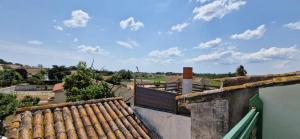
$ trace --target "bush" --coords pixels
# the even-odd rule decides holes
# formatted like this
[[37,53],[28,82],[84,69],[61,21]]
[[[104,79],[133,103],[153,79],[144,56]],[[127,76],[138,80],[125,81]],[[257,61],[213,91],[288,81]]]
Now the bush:
[[1,71],[0,72],[0,86],[2,87],[14,85],[22,82],[23,80],[22,76],[19,73],[12,69],[5,69]]
[[108,86],[108,84],[104,82],[96,83],[96,80],[100,79],[100,77],[94,74],[96,73],[91,69],[86,67],[86,63],[84,62],[80,62],[77,66],[77,72],[68,76],[64,78],[64,89],[68,92],[66,93],[67,99],[67,101],[77,101],[82,100],[97,99],[109,97],[113,97],[114,95],[111,91],[111,90]]
[[0,93],[0,135],[3,135],[4,134],[3,121],[5,118],[6,117],[14,113],[14,112],[18,105],[18,100],[17,102],[16,97],[15,95],[5,94]]
[[20,100],[19,105],[19,107],[28,107],[38,105],[38,104],[40,100],[40,98],[36,97],[29,96],[25,96],[24,98]]
[[77,101],[84,100],[97,99],[110,97],[114,97],[114,95],[115,94],[111,93],[111,89],[108,86],[108,84],[103,82],[103,83],[96,85],[91,85],[85,88],[81,89],[75,88],[75,87],[69,92],[67,92],[67,101]]

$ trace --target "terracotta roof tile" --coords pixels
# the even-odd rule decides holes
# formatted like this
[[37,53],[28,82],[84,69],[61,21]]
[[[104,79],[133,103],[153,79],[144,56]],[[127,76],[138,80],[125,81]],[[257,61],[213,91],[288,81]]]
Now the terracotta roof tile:
[[43,106],[28,107],[17,109],[17,111],[14,119],[9,126],[7,137],[15,139],[19,138],[26,139],[40,139],[38,138],[53,139],[57,138],[64,139],[96,139],[100,138],[105,139],[124,139],[143,138],[150,139],[149,132],[142,122],[135,116],[131,108],[124,102],[122,98],[116,97],[118,98],[112,98],[74,102],[55,104],[51,104]]

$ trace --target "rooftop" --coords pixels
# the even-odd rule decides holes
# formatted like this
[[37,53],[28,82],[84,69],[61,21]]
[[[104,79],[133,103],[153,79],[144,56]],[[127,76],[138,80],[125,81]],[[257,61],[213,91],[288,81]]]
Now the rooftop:
[[7,137],[16,139],[19,138],[25,139],[38,138],[46,138],[50,139],[59,138],[79,138],[84,139],[91,138],[95,139],[100,138],[145,138],[150,139],[149,130],[135,115],[132,109],[128,106],[126,104],[120,96],[115,98],[110,98],[94,100],[83,101],[63,103],[21,108],[17,109],[15,117],[8,126],[8,130]]
[[[187,99],[193,98],[206,95],[214,94],[231,91],[243,89],[247,88],[264,87],[276,86],[294,84],[300,83],[300,72],[292,72],[294,73],[278,74],[274,75],[256,76],[252,76],[238,77],[222,79],[224,81],[228,81],[228,86],[221,87],[220,89],[210,90],[204,91],[202,92],[190,93],[182,95],[176,96],[176,100]],[[237,84],[235,83],[239,80],[244,80],[242,81],[246,83],[241,84]]]

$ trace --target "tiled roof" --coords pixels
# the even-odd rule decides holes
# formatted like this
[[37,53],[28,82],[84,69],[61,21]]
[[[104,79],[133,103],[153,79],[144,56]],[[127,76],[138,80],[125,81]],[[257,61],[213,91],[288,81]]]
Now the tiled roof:
[[64,88],[64,83],[58,83],[56,84],[55,84],[52,90],[53,92],[63,90]]
[[112,139],[119,138],[117,139],[144,138],[150,139],[149,131],[139,119],[134,114],[133,110],[124,102],[122,98],[118,97],[116,98],[112,98],[64,103],[22,108],[17,110],[14,120],[11,123],[8,128],[8,138],[19,139],[17,138],[26,139],[43,139],[41,138],[50,139],[58,138],[63,139],[90,139],[107,138]]

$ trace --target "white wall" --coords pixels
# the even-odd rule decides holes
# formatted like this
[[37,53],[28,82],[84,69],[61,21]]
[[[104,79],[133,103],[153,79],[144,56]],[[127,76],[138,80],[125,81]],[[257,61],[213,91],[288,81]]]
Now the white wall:
[[143,108],[135,106],[133,109],[141,118],[143,122],[158,134],[164,139],[190,139],[191,137],[191,118],[186,116],[183,116],[165,112]]

